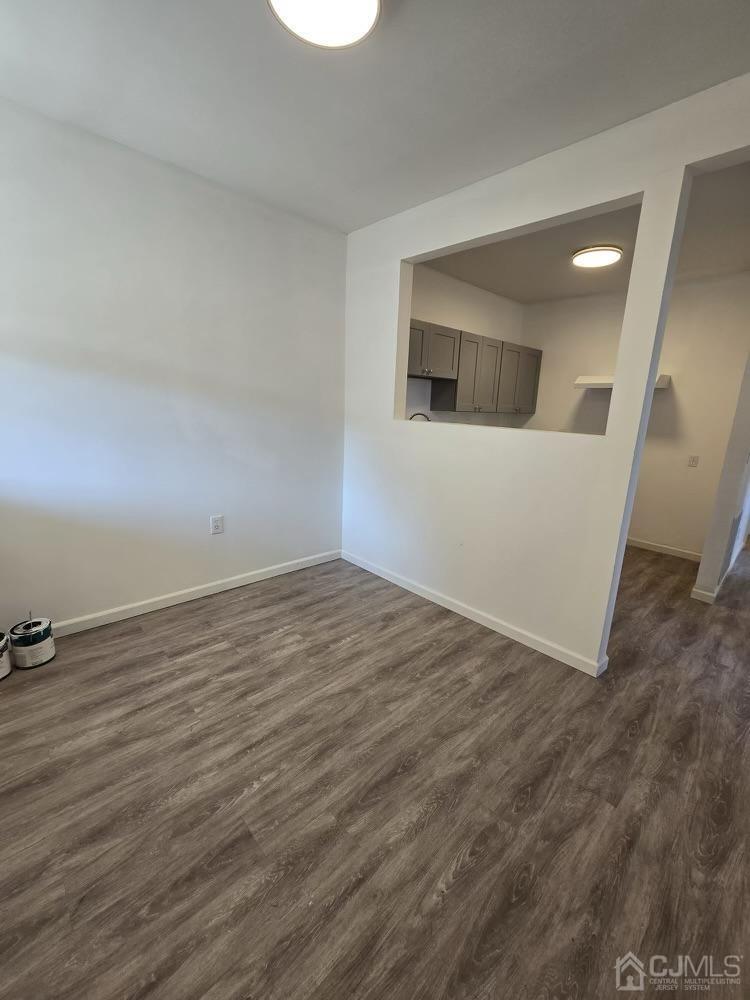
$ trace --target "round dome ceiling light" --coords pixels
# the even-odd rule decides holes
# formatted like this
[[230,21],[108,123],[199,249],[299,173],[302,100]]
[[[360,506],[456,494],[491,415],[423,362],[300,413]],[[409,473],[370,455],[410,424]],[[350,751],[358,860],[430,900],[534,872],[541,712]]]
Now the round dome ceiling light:
[[617,262],[622,258],[623,252],[620,247],[605,245],[607,246],[593,246],[581,249],[572,254],[572,263],[576,266],[582,268],[596,268],[609,266]]
[[320,47],[329,48],[344,48],[358,43],[370,34],[378,20],[380,12],[380,0],[268,0],[269,7],[283,26],[299,39]]

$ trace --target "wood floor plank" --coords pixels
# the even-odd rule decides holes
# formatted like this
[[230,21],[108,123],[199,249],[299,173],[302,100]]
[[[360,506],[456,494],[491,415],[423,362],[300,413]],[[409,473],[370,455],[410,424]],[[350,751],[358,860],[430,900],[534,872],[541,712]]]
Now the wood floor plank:
[[[15,1000],[255,1000],[552,1000],[614,997],[614,961],[620,954],[742,954],[748,939],[748,835],[750,828],[750,554],[745,552],[714,607],[690,600],[695,565],[653,552],[628,549],[613,626],[608,673],[596,681],[343,562],[330,563],[59,640],[57,660],[39,670],[12,674],[0,688],[0,793],[4,831],[0,849],[0,997]],[[725,1000],[748,995],[750,970],[743,985],[714,988]]]

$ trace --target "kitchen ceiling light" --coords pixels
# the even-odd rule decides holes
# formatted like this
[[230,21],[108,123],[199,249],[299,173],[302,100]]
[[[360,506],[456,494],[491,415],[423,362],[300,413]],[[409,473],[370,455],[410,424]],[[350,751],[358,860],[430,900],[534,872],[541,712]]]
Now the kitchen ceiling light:
[[572,263],[576,266],[582,268],[596,268],[608,266],[617,262],[622,258],[623,252],[621,248],[614,246],[593,246],[578,250],[572,254]]
[[353,45],[365,38],[374,28],[380,14],[380,0],[268,0],[269,7],[284,27],[297,37],[316,46],[327,48],[341,48]]

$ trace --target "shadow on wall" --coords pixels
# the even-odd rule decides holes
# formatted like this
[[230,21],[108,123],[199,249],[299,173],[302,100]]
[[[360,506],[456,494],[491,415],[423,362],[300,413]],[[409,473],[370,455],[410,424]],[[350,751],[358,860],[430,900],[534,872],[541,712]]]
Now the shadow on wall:
[[666,389],[655,391],[647,433],[649,438],[673,439],[679,437],[683,430],[683,423],[678,398],[672,385]]
[[[314,340],[301,335],[292,342],[268,337],[263,341],[263,355],[260,359],[253,340],[254,328],[248,325],[247,336],[228,347],[221,346],[210,331],[200,339],[193,337],[185,347],[173,331],[155,331],[152,340],[115,341],[110,338],[103,347],[61,331],[56,340],[27,336],[16,343],[3,343],[3,358],[6,363],[16,363],[37,373],[40,358],[57,381],[63,373],[97,386],[106,380],[139,393],[153,392],[164,406],[170,404],[172,393],[189,400],[213,400],[223,409],[232,408],[247,409],[250,395],[255,409],[258,395],[265,406],[283,400],[285,413],[297,408],[300,416],[306,416],[305,403],[286,382],[269,382],[268,373],[288,364],[290,353],[295,351],[295,361],[316,375],[324,373],[323,362],[314,356]],[[310,391],[309,400],[316,398]]]
[[[611,389],[587,389],[580,392],[569,413],[568,417],[561,426],[553,427],[547,426],[533,429],[603,436],[606,432],[611,396]],[[530,423],[534,424],[535,418],[533,414],[527,417],[516,417],[513,426],[524,428]]]
[[581,397],[576,404],[567,425],[562,429],[575,433],[602,435],[606,433],[611,397],[611,390],[605,389],[590,389],[582,392]]
[[[189,545],[177,530],[169,537],[161,525],[150,530],[148,521],[141,521],[142,527],[118,521],[115,515],[97,520],[85,514],[66,513],[2,501],[0,505],[0,524],[23,524],[23,529],[13,537],[4,532],[0,553],[3,570],[0,594],[0,626],[2,630],[27,616],[29,611],[57,620],[104,610],[112,607],[207,582],[195,569]],[[131,583],[126,584],[127,592],[123,592],[123,580],[130,581],[135,571],[153,583],[140,589]],[[91,607],[91,592],[98,594],[97,606]]]
[[[606,433],[611,393],[609,389],[588,389],[583,393],[574,410],[568,425],[563,429],[571,432],[602,435]],[[655,392],[647,433],[650,438],[674,439],[680,434],[681,424],[678,399],[671,386],[669,388]]]
[[[603,436],[606,432],[611,396],[611,389],[588,389],[581,393],[581,398],[577,401],[566,425],[560,429],[568,432]],[[676,438],[680,433],[682,424],[679,405],[676,395],[671,387],[655,393],[647,432],[649,437],[668,439]]]
[[[231,577],[337,547],[340,492],[335,479],[320,476],[321,465],[335,470],[339,449],[337,400],[326,403],[331,411],[313,420],[316,370],[311,362],[310,389],[288,380],[280,386],[268,377],[269,361],[252,369],[252,344],[240,356],[207,358],[176,356],[174,365],[167,365],[156,342],[151,357],[135,357],[125,349],[110,356],[83,346],[66,356],[63,346],[38,351],[43,363],[3,351],[6,373],[12,374],[6,394],[7,461],[0,475],[0,630],[27,616],[29,608],[54,620],[69,619]],[[214,512],[228,516],[228,534],[210,536],[207,517]],[[27,441],[43,442],[42,460],[28,462]],[[271,345],[280,356],[285,347]]]
[[[12,538],[7,531],[0,534],[0,632],[27,618],[30,611],[58,622],[158,598],[272,566],[287,559],[270,544],[261,525],[245,527],[239,540],[227,534],[211,538],[202,519],[194,532],[180,524],[168,530],[163,519],[154,525],[147,518],[130,521],[113,516],[96,520],[85,513],[61,512],[1,501],[0,523],[24,525]],[[191,631],[198,636],[204,624],[199,606],[190,622]],[[289,553],[289,558],[299,558],[299,550]]]

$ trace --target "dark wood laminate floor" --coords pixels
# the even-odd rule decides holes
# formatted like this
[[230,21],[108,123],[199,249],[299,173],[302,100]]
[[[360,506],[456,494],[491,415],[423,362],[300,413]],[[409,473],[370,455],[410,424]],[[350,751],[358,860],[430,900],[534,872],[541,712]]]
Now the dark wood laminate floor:
[[[2,785],[0,864],[0,997],[26,1000],[158,997],[179,1000],[405,1000],[450,998],[542,1000],[615,997],[613,966],[620,953],[747,953],[748,748],[750,737],[750,554],[745,554],[717,606],[690,601],[694,564],[634,549],[626,557],[607,674],[596,681],[346,564],[332,563],[59,641],[59,658],[45,669],[13,675],[0,686]],[[714,987],[711,997],[750,996],[750,968],[743,987]]]

